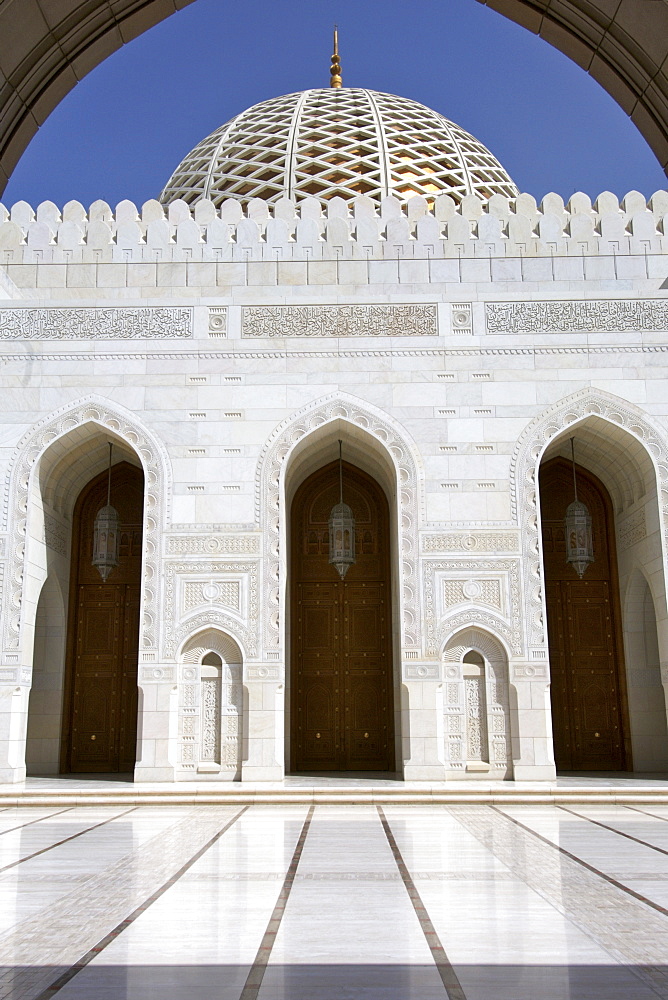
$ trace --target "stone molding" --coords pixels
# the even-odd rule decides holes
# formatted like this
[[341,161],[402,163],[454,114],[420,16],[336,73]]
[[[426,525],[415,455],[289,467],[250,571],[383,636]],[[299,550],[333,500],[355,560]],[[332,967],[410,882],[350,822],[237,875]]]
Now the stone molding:
[[3,605],[5,612],[3,632],[5,649],[16,650],[20,643],[21,612],[25,571],[27,524],[30,492],[38,462],[52,443],[69,432],[87,424],[96,424],[103,430],[108,429],[124,440],[140,459],[144,473],[145,491],[144,514],[144,553],[141,619],[141,644],[143,649],[155,649],[158,644],[160,624],[159,606],[160,564],[160,537],[168,517],[168,504],[171,493],[171,466],[166,449],[128,410],[92,395],[64,407],[42,420],[24,435],[16,449],[6,477],[4,512],[10,541],[8,556],[10,571],[7,575]]
[[437,304],[352,304],[344,305],[262,306],[242,306],[242,338],[283,337],[323,337],[328,338],[398,336],[439,336]]
[[490,334],[533,335],[538,334],[626,332],[630,331],[661,332],[668,330],[668,301],[659,299],[621,300],[566,300],[519,302],[489,302],[485,304],[486,333]]
[[[596,344],[548,346],[504,347],[487,347],[465,348],[453,347],[413,348],[403,349],[399,347],[371,348],[356,348],[334,347],[328,349],[320,348],[312,350],[290,350],[288,357],[298,359],[365,358],[369,357],[390,358],[438,358],[446,362],[451,357],[468,357],[478,359],[487,357],[597,355],[648,355],[668,353],[668,344]],[[236,351],[227,349],[218,351],[203,350],[198,352],[140,351],[96,352],[95,359],[106,362],[119,361],[167,360],[171,361],[200,360],[230,361],[271,360],[286,361],[286,351],[277,349]],[[40,352],[40,361],[76,361],[90,365],[90,354],[87,350],[76,353],[70,352],[54,353]],[[0,352],[0,363],[31,362],[35,360],[35,353]]]
[[263,621],[265,649],[274,650],[282,648],[282,633],[281,562],[282,522],[285,518],[284,506],[285,472],[293,447],[307,435],[326,424],[339,418],[365,431],[379,442],[394,467],[397,482],[398,516],[400,534],[399,595],[402,646],[420,648],[420,598],[416,567],[419,523],[424,519],[423,503],[422,472],[416,450],[407,440],[404,432],[385,414],[345,393],[337,393],[306,406],[279,424],[263,448],[256,470],[256,517],[265,534],[267,557],[264,573]]
[[567,429],[594,415],[617,427],[621,427],[642,444],[650,456],[657,475],[661,532],[665,547],[668,543],[668,449],[665,432],[656,427],[648,416],[631,403],[603,390],[587,388],[561,401],[532,420],[518,440],[510,463],[510,487],[513,519],[519,524],[522,533],[525,615],[528,645],[534,647],[545,646],[547,642],[539,527],[538,474],[541,458],[548,444]]
[[189,307],[104,307],[59,307],[37,308],[20,306],[0,309],[0,340],[133,340],[156,339],[187,339],[193,337],[193,309]]

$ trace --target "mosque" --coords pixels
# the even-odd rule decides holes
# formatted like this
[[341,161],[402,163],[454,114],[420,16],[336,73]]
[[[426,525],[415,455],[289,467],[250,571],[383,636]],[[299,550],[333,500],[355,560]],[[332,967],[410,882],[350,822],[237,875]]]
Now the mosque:
[[343,86],[336,46],[329,87],[273,98],[242,112],[200,143],[173,172],[159,197],[138,208],[131,202],[0,207],[2,659],[0,666],[0,782],[20,782],[28,775],[129,773],[139,782],[274,782],[291,773],[391,773],[413,783],[502,779],[550,782],[560,772],[668,771],[666,547],[668,536],[668,193],[571,197],[522,195],[495,156],[463,128],[408,98]]

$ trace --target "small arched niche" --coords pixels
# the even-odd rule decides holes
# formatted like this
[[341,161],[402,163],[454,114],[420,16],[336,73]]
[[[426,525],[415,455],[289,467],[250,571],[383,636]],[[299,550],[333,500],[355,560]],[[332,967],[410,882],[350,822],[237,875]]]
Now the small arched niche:
[[239,780],[241,775],[243,719],[242,654],[236,642],[227,634],[212,628],[199,633],[186,642],[180,658],[184,666],[179,702],[180,768],[183,778],[231,780]]
[[512,778],[511,736],[508,679],[508,663],[506,651],[496,638],[477,628],[470,628],[453,636],[446,644],[444,651],[445,676],[443,705],[444,715],[444,759],[451,778],[470,778],[478,775],[501,779]]

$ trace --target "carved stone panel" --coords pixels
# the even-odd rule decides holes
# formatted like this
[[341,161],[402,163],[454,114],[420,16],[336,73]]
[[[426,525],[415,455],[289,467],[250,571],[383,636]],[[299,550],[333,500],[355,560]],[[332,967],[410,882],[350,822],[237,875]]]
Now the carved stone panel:
[[423,534],[422,539],[422,551],[426,553],[443,554],[452,552],[475,553],[514,553],[519,551],[519,535],[515,532],[477,531],[472,532],[461,531],[457,532],[443,532],[432,534]]
[[183,562],[166,561],[164,573],[165,656],[172,657],[185,637],[206,626],[217,625],[236,638],[248,656],[255,656],[257,651],[258,607],[258,565],[256,561],[242,562],[219,560],[195,560]]
[[242,336],[249,338],[294,337],[322,337],[329,338],[358,337],[383,337],[438,336],[437,305],[420,303],[411,305],[355,305],[267,306],[242,307]]
[[[521,592],[519,562],[514,559],[497,560],[493,559],[423,560],[423,581],[425,608],[426,655],[437,655],[444,637],[455,628],[475,623],[488,627],[492,632],[503,636],[514,653],[521,652],[523,643],[521,613]],[[457,605],[465,605],[458,611]]]
[[0,309],[0,340],[100,340],[188,339],[193,337],[193,309],[189,307],[124,307],[90,308],[77,307],[53,308],[12,307]]
[[635,331],[664,332],[668,327],[668,301],[664,300],[637,300],[561,301],[505,302],[487,303],[485,309],[487,334],[502,334],[605,333],[612,331]]

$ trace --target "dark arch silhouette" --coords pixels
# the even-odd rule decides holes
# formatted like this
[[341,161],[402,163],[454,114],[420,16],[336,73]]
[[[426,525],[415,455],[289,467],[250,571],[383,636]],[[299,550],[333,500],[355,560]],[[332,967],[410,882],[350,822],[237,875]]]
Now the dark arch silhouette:
[[564,53],[602,85],[629,116],[653,150],[664,170],[668,173],[668,3],[643,0],[477,0],[533,32]]
[[[0,195],[26,146],[48,115],[75,84],[116,49],[195,0],[57,0],[5,0],[0,5]],[[653,149],[664,169],[668,171],[668,3],[644,0],[478,0],[552,43],[595,78],[627,112]]]

